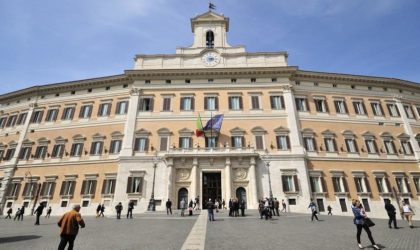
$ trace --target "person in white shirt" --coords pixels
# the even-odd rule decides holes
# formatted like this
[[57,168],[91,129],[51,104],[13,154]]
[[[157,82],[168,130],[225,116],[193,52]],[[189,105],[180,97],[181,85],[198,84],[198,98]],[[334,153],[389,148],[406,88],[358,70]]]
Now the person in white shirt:
[[407,221],[410,227],[410,228],[414,228],[412,220],[414,213],[411,207],[407,202],[406,204],[403,200],[402,205],[402,212],[404,217]]

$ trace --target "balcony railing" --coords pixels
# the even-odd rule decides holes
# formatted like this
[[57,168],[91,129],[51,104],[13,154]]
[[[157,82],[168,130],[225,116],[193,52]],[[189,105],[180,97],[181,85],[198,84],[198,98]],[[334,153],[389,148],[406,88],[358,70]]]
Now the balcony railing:
[[166,155],[169,156],[178,156],[183,155],[181,156],[192,155],[196,156],[203,155],[201,156],[212,155],[219,155],[221,156],[229,154],[230,155],[248,155],[246,156],[258,155],[258,150],[254,150],[256,149],[252,147],[244,147],[240,148],[232,147],[208,147],[204,148],[200,147],[197,147],[193,148],[172,148],[167,151]]

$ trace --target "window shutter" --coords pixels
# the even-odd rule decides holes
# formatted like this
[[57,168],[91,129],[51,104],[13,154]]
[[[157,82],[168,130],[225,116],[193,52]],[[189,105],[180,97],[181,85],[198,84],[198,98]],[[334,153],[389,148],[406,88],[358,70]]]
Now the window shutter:
[[336,144],[336,139],[332,138],[334,139],[332,139],[334,148],[334,152],[337,152],[338,151],[337,142]]
[[109,104],[105,104],[108,105],[107,116],[111,115],[110,114],[111,108],[112,108],[112,104],[110,102]]
[[275,109],[274,102],[274,96],[270,96],[270,101],[271,109]]
[[114,181],[110,182],[113,184],[111,184],[110,193],[113,194],[114,194],[115,190],[116,179],[111,179]]
[[56,185],[56,184],[54,181],[51,185],[50,193],[46,195],[50,195],[52,199],[53,197]]
[[229,109],[232,109],[232,97],[229,97],[228,99]]
[[397,105],[395,105],[397,113],[397,116],[400,117],[401,115],[399,109]]
[[105,194],[105,190],[107,181],[106,179],[104,180],[103,181],[103,186],[102,184],[101,194]]
[[76,144],[74,144],[76,143],[72,144],[70,155],[70,156],[74,156],[75,154],[75,150]]
[[81,195],[84,195],[88,193],[85,193],[85,190],[87,182],[86,180],[83,180],[82,185],[81,191]]
[[391,143],[393,150],[395,154],[399,154],[398,153],[396,149],[396,148],[395,144],[392,140]]
[[102,111],[104,107],[104,104],[103,103],[99,105],[99,110],[98,108],[97,116],[102,116]]
[[28,196],[29,194],[28,193],[29,189],[28,191],[29,187],[29,183],[25,183],[25,185],[23,191],[23,196]]
[[336,113],[340,113],[339,110],[339,108],[338,101],[334,101],[334,105],[335,107]]
[[60,191],[60,195],[64,195],[65,187],[67,185],[64,185],[68,182],[67,181],[63,181],[61,187]]
[[182,146],[182,137],[179,137],[179,146],[177,147],[182,148],[183,144]]
[[99,146],[100,144],[99,149],[99,155],[101,155],[103,151],[103,142],[99,142]]
[[139,104],[139,108],[137,108],[141,111],[144,111],[144,98],[140,98]]
[[126,105],[125,106],[124,113],[125,115],[128,111],[129,103],[129,101],[125,101]]
[[364,102],[361,102],[362,108],[365,115],[367,115],[367,112]]
[[245,139],[242,135],[241,140],[242,144],[241,142],[243,148],[247,147],[245,140]]
[[41,190],[41,196],[47,195],[44,193],[46,193],[46,189],[48,185],[48,182],[44,182],[42,185]]
[[218,110],[219,108],[219,104],[218,97],[214,97],[215,99],[215,109]]
[[241,96],[239,96],[239,105],[240,109],[243,109],[243,101]]
[[264,149],[263,144],[263,140],[262,136],[255,136],[256,144],[256,149]]
[[193,97],[191,97],[191,110],[194,110],[195,108],[195,98]]
[[305,100],[307,110],[305,111],[309,112],[310,111],[309,102],[308,104],[308,99],[307,98],[303,99]]
[[138,151],[139,150],[139,146],[140,138],[135,138],[134,145],[134,151]]
[[180,102],[180,110],[184,110],[185,109],[184,105],[185,99],[185,97],[181,97]]
[[115,142],[115,140],[112,140],[110,144],[110,148],[109,152],[112,153],[114,152]]
[[289,149],[291,149],[290,141],[290,137],[288,136],[286,136],[287,149],[291,150]]
[[231,147],[235,147],[235,145],[236,147],[234,138],[232,135],[231,140]]
[[300,191],[299,183],[297,175],[293,175],[294,184],[295,188],[295,191],[298,192]]
[[161,137],[160,140],[160,151],[167,151],[168,138],[166,137]]
[[126,193],[131,193],[131,189],[130,191],[131,188],[132,182],[132,177],[128,177],[127,186]]
[[378,154],[379,153],[376,141],[374,140],[373,139],[373,143],[376,153]]
[[121,106],[121,102],[118,102],[116,107],[115,114],[119,114],[119,111]]
[[359,114],[357,108],[356,102],[353,102],[353,106],[355,114]]
[[139,183],[139,193],[142,193],[143,185],[143,177],[141,177]]
[[94,195],[96,194],[96,190],[97,180],[93,180],[92,183],[91,193],[89,194]]
[[384,111],[382,106],[381,103],[378,103],[379,107],[381,111],[381,115],[384,116]]
[[357,142],[354,138],[353,142],[354,142],[355,151],[358,153],[359,151],[357,143]]
[[286,176],[282,175],[282,182],[283,192],[286,192],[291,190],[288,190],[287,180]]
[[324,100],[324,102],[327,114],[329,111],[329,109],[327,100]]
[[149,147],[149,140],[150,139],[146,138],[145,143],[145,151],[148,151]]
[[280,149],[280,136],[276,136],[276,143],[277,149]]
[[70,192],[70,195],[73,195],[75,190],[76,182],[77,181],[71,181],[72,184]]
[[80,109],[79,114],[79,118],[82,118],[83,116],[83,114],[86,108],[86,106],[82,106]]
[[97,142],[92,142],[91,145],[90,154],[93,155],[94,154],[95,144]]
[[280,96],[281,108],[281,109],[285,109],[286,108],[285,105],[284,97],[282,96]]

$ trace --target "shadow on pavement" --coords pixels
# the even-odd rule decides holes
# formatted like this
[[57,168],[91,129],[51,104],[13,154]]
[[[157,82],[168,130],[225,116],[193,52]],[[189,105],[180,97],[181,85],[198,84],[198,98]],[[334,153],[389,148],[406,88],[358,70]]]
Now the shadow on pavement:
[[20,241],[31,240],[40,238],[43,236],[33,235],[23,235],[21,236],[4,237],[0,237],[0,244],[5,243],[15,242]]

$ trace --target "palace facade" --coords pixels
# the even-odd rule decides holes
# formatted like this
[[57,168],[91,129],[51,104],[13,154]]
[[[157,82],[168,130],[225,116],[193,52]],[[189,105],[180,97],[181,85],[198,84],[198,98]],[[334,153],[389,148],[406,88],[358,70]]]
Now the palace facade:
[[[406,200],[415,207],[420,207],[420,84],[399,79],[307,71],[288,65],[286,52],[248,53],[243,46],[229,46],[226,35],[229,30],[229,18],[210,11],[190,19],[194,40],[192,46],[177,48],[175,54],[136,55],[134,68],[119,75],[32,87],[0,96],[0,208],[3,212],[10,207],[27,206],[27,214],[35,203],[44,202],[57,215],[67,211],[72,204],[81,204],[83,214],[94,214],[98,204],[104,203],[109,214],[113,214],[115,205],[121,201],[126,209],[128,201],[135,201],[135,214],[147,211],[150,199],[155,198],[156,210],[164,210],[168,197],[177,206],[182,198],[190,200],[196,197],[228,200],[232,198],[245,199],[248,208],[257,209],[257,200],[272,195],[280,200],[285,199],[290,212],[306,212],[311,198],[315,200],[321,212],[330,204],[335,214],[351,215],[350,203],[352,198],[359,198],[373,217],[385,217],[384,200],[391,200],[395,206],[397,201]],[[224,114],[221,130],[205,131],[203,138],[195,135],[197,120],[200,114],[204,124],[216,114]]]

